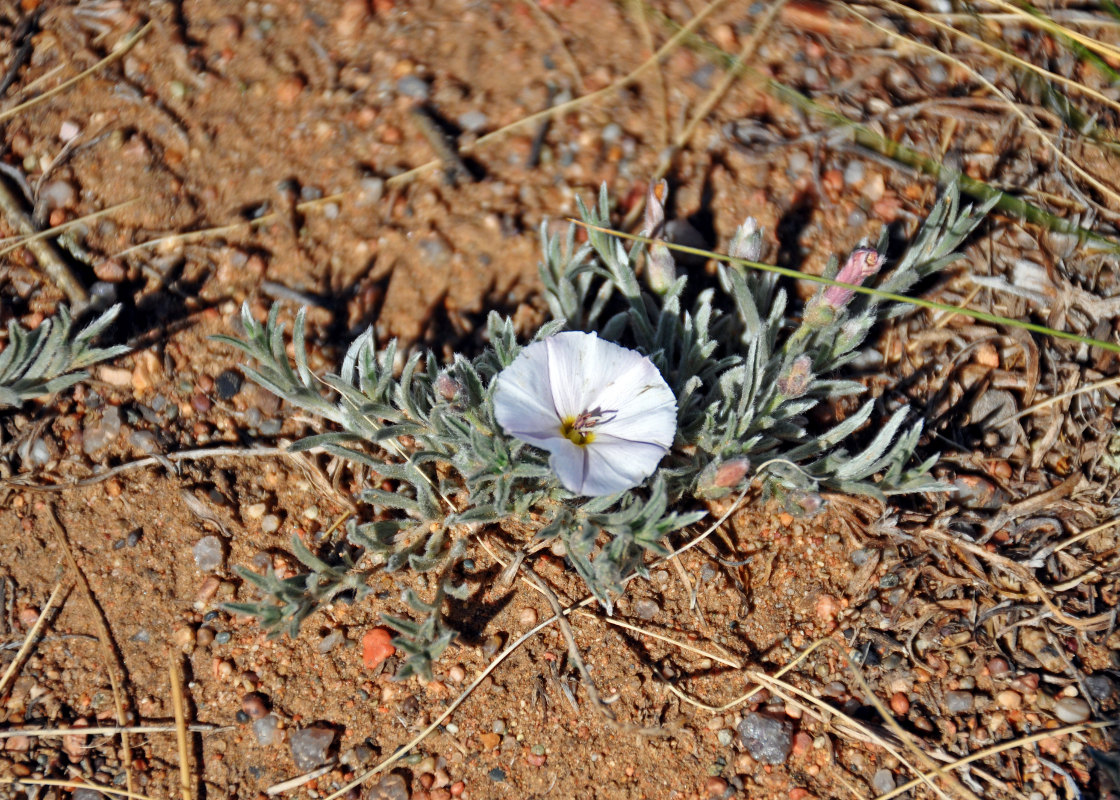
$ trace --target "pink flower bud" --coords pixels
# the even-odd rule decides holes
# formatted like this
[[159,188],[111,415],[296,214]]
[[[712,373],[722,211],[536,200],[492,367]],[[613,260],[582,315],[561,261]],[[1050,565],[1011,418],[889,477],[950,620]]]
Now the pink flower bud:
[[[878,272],[882,264],[882,259],[878,252],[870,248],[859,248],[852,253],[845,264],[836,277],[837,281],[858,286],[863,284],[865,280]],[[837,310],[845,306],[854,294],[853,290],[837,286],[829,286],[824,290],[823,302]]]
[[697,494],[700,498],[711,499],[717,499],[728,494],[742,483],[750,469],[750,460],[744,457],[740,457],[722,463],[717,461],[710,464],[703,470],[698,481]]

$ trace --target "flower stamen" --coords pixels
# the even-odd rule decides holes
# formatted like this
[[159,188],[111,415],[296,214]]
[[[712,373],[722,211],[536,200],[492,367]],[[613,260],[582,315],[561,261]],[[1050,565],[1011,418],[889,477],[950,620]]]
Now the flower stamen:
[[616,411],[605,411],[597,407],[597,408],[581,412],[578,416],[565,418],[562,422],[561,429],[562,435],[570,441],[579,446],[585,446],[591,443],[595,438],[594,428],[612,420],[616,415]]

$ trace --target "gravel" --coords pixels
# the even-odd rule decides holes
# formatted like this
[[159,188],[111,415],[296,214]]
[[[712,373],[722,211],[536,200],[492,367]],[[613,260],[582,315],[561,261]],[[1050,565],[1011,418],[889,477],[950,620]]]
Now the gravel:
[[193,548],[193,554],[197,567],[204,572],[211,572],[221,567],[224,561],[224,548],[221,539],[214,535],[208,535],[199,540]]
[[947,711],[951,714],[962,714],[972,712],[974,698],[972,692],[962,691],[951,691],[946,693],[945,698]]
[[335,740],[336,732],[329,728],[322,726],[313,726],[293,731],[290,736],[290,748],[296,767],[302,771],[309,771],[326,763],[330,760],[330,750]]
[[278,720],[276,716],[272,714],[268,715],[254,721],[252,725],[253,731],[258,743],[263,746],[269,746],[275,743],[279,740],[279,729]]
[[793,743],[793,727],[791,723],[753,712],[743,719],[737,727],[738,734],[747,750],[756,761],[767,764],[783,764],[789,757]]
[[1089,719],[1091,712],[1089,704],[1080,697],[1063,697],[1054,704],[1054,714],[1063,722],[1069,724],[1081,723]]

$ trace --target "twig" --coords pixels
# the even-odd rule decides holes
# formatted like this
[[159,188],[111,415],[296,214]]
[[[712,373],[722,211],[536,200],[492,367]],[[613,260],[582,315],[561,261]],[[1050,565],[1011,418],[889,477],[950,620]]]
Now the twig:
[[[176,732],[179,726],[170,725],[164,726],[156,725],[152,726],[136,725],[134,726],[114,726],[67,728],[11,728],[0,731],[0,740],[20,736],[43,738],[63,737],[74,734],[91,735],[117,735],[123,733],[136,733],[140,734]],[[204,723],[195,723],[187,726],[188,731],[198,733],[215,733],[234,730],[236,726],[222,726]]]
[[[530,115],[483,136],[470,145],[459,148],[459,154],[470,153],[500,137],[546,118],[556,117],[615,93],[635,82],[648,69],[655,65],[685,39],[716,9],[725,4],[726,0],[713,0],[675,34],[653,55],[621,79],[602,89]],[[443,162],[437,158],[385,181],[386,187],[394,187],[408,182],[440,166]]]
[[126,55],[139,40],[144,37],[153,26],[153,22],[148,22],[144,26],[121,42],[110,54],[82,72],[38,96],[0,113],[0,122],[52,97],[66,90],[102,68]]
[[[335,800],[362,784],[369,778],[384,771],[401,759],[441,725],[497,667],[504,660],[534,636],[557,620],[555,615],[543,621],[508,645],[479,675],[429,726],[383,761],[328,796],[323,800]],[[597,602],[592,595],[573,607],[568,609],[563,613],[570,613],[576,609]]]
[[13,660],[9,665],[0,681],[0,696],[4,695],[19,666],[30,650],[32,645],[41,629],[45,625],[56,600],[63,592],[64,588],[68,589],[70,583],[59,581],[55,586],[45,606],[40,613],[35,623],[28,632],[22,645]]
[[[762,18],[742,47],[737,58],[718,84],[709,93],[685,127],[677,136],[672,145],[662,156],[658,167],[650,181],[651,186],[666,175],[677,153],[681,151],[691,138],[699,124],[707,117],[722,99],[731,86],[744,72],[748,63],[761,41],[763,36],[788,0],[778,0],[769,4]],[[629,212],[622,226],[624,228],[631,228],[644,210],[645,202],[645,194]]]
[[[581,615],[652,638],[723,664],[734,669],[741,669],[742,665],[734,660],[718,654],[714,654],[689,644],[681,642],[653,631],[637,626],[613,617],[609,617],[584,610],[579,610]],[[476,540],[497,563],[505,567],[503,574],[515,561],[508,562],[492,548],[486,540],[480,537]],[[522,580],[535,590],[539,591],[538,587],[525,576]],[[517,551],[523,555],[525,551]]]
[[169,660],[169,674],[176,725],[177,743],[179,758],[180,792],[183,800],[191,800],[191,789],[187,742],[187,730],[185,718],[184,701],[182,690],[182,678],[177,656],[173,655]]
[[105,794],[128,798],[132,800],[155,800],[148,796],[110,786],[81,781],[72,781],[53,779],[40,779],[28,777],[16,778],[17,777],[0,776],[0,785],[48,786],[75,789],[81,788],[86,789],[92,789]]
[[556,594],[535,572],[531,567],[523,564],[524,573],[528,580],[533,583],[549,602],[568,647],[569,658],[581,675],[589,700],[600,716],[614,731],[621,733],[637,733],[641,735],[666,735],[661,728],[642,728],[619,722],[612,709],[603,701],[583,659],[570,624]]
[[[976,761],[1049,738],[1073,734],[1089,730],[1098,730],[1120,725],[1120,719],[1107,721],[1084,723],[1044,731],[1015,740],[1004,742],[970,754],[957,760],[939,767],[935,771],[928,773],[923,777],[935,777],[940,774],[960,768]],[[918,777],[880,796],[875,800],[890,800],[907,792],[922,783],[922,777]]]
[[[126,676],[124,666],[113,643],[108,623],[101,608],[95,599],[87,579],[76,561],[65,530],[58,517],[54,504],[48,506],[48,518],[53,527],[69,566],[97,623],[98,637],[106,663],[106,670],[109,676],[119,726],[124,727],[127,722],[123,697],[117,672],[119,668],[121,678]],[[129,733],[122,732],[121,739],[127,787],[128,791],[133,791],[132,754]]]
[[335,768],[335,764],[327,764],[312,771],[294,778],[280,782],[269,787],[264,790],[266,795],[270,796],[274,796],[299,787],[329,772]]
[[[148,457],[125,463],[92,477],[66,484],[29,484],[11,480],[0,481],[0,486],[10,487],[33,491],[48,492],[58,492],[97,484],[126,471],[160,464],[162,458],[173,462],[225,457],[270,457],[292,455],[286,447],[270,448],[249,448],[219,447],[180,452],[158,457]],[[314,449],[304,452],[316,452]]]
[[1037,403],[1025,409],[1006,418],[993,423],[988,427],[995,429],[1002,427],[1023,417],[1061,402],[1072,397],[1120,384],[1120,376],[1103,380],[1059,394]]
[[33,237],[39,232],[32,219],[22,208],[18,197],[11,192],[5,181],[0,180],[0,209],[4,214],[10,227],[18,233],[30,238],[24,242],[52,282],[65,294],[71,305],[78,309],[84,308],[89,303],[89,295],[62,255],[52,242]]

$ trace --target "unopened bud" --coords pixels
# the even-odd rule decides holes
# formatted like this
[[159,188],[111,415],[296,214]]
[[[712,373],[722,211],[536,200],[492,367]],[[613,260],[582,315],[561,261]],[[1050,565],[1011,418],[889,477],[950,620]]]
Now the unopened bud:
[[[676,265],[672,254],[668,248],[661,244],[651,244],[648,249],[646,264],[646,279],[651,289],[658,294],[663,294],[669,290],[676,280]],[[645,211],[644,226],[640,235],[651,238],[662,238],[665,228],[664,201],[668,194],[668,185],[664,179],[650,185]]]
[[755,218],[749,216],[742,225],[738,227],[732,238],[730,248],[730,255],[735,258],[753,262],[757,262],[761,256],[762,250],[762,232]]
[[703,470],[699,478],[697,493],[701,498],[710,499],[716,499],[725,496],[742,483],[750,468],[750,460],[744,457],[740,457],[724,462],[714,461]]
[[813,378],[811,370],[811,358],[806,355],[801,355],[795,359],[777,380],[778,391],[786,398],[795,398],[801,396],[808,388]]
[[795,490],[786,495],[784,506],[786,511],[796,517],[809,518],[814,516],[824,508],[825,502],[821,495],[815,492]]
[[448,402],[454,402],[463,388],[459,381],[452,377],[448,372],[444,371],[437,376],[435,383],[436,390],[441,397]]
[[[882,259],[878,252],[870,248],[859,248],[852,253],[845,264],[836,277],[837,281],[857,286],[861,285],[865,280],[878,272],[882,264]],[[850,300],[854,293],[852,289],[836,286],[828,286],[823,292],[823,302],[838,310],[844,306]]]

